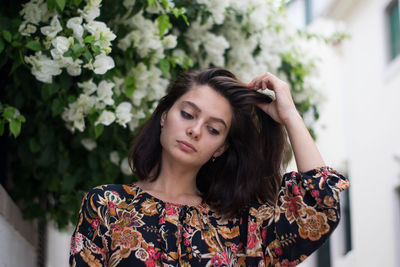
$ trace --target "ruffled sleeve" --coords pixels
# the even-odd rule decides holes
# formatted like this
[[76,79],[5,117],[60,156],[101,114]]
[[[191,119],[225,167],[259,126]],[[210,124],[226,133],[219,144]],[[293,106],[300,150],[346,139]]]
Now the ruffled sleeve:
[[265,252],[266,266],[278,263],[285,264],[289,266],[293,266],[301,262],[314,251],[320,247],[338,225],[340,217],[339,192],[348,188],[350,184],[346,178],[329,167],[321,167],[304,173],[298,172],[286,173],[283,177],[282,184],[279,192],[277,204],[274,210],[274,215],[264,222],[263,228],[268,230],[270,235],[273,230],[272,240],[264,240],[266,244]]
[[71,245],[69,263],[72,267],[94,266],[98,267],[107,266],[107,254],[108,250],[107,245],[109,242],[102,233],[106,231],[104,224],[105,217],[101,215],[101,209],[99,206],[98,200],[99,196],[97,191],[101,191],[98,187],[89,191],[84,197],[79,214],[78,222],[71,239]]

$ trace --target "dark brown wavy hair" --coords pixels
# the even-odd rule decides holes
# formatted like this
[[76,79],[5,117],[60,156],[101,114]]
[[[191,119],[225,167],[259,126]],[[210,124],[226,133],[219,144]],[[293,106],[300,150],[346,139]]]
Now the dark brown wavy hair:
[[160,135],[161,131],[160,120],[163,112],[169,110],[174,103],[184,94],[196,86],[207,85],[226,98],[229,102],[233,111],[232,121],[227,137],[228,149],[213,162],[209,161],[202,166],[197,175],[196,182],[198,188],[202,194],[203,202],[207,203],[212,209],[227,218],[237,217],[250,206],[258,201],[274,204],[276,200],[277,194],[281,179],[281,167],[286,143],[286,135],[283,127],[255,105],[259,103],[271,102],[270,98],[264,94],[251,90],[237,79],[234,74],[224,69],[214,68],[203,71],[195,71],[184,73],[177,78],[169,87],[167,95],[162,98],[154,112],[147,122],[141,128],[130,151],[129,158],[129,164],[134,174],[141,180],[155,181],[159,175],[161,167],[161,152]]

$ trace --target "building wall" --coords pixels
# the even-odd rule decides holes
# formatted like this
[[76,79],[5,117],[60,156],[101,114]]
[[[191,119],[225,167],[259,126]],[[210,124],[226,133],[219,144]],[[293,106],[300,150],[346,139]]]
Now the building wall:
[[8,195],[4,189],[0,184],[0,267],[14,267],[25,266],[23,267],[37,266],[37,228],[35,223],[24,221],[18,208]]
[[[399,266],[399,244],[400,210],[399,203],[400,165],[395,159],[395,155],[400,155],[400,104],[400,56],[389,62],[388,24],[385,10],[390,1],[382,0],[347,1],[337,0],[324,12],[327,16],[344,22],[351,37],[338,47],[324,53],[324,63],[320,70],[325,86],[322,90],[328,100],[323,107],[318,136],[318,145],[325,159],[335,164],[345,163],[351,183],[350,188],[353,250],[343,256],[340,226],[333,236],[331,245],[332,266],[338,267],[354,266],[358,267],[389,266]],[[317,27],[321,20],[316,19],[310,27]]]

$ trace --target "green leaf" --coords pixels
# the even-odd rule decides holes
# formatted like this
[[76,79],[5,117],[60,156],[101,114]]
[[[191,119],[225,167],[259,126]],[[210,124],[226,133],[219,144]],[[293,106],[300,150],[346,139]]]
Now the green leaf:
[[0,136],[2,136],[4,132],[4,128],[5,122],[3,119],[0,119]]
[[10,131],[14,136],[15,139],[20,133],[21,127],[21,122],[17,120],[13,119],[12,118],[9,126]]
[[169,8],[168,7],[168,0],[163,0],[161,1],[165,9]]
[[84,49],[85,48],[79,45],[81,44],[77,43],[76,43],[72,46],[74,47],[72,48],[75,55],[77,55],[81,53]]
[[127,76],[129,77],[126,77],[124,82],[125,84],[125,94],[127,97],[131,97],[133,93],[136,88],[136,81],[135,77],[131,76]]
[[170,64],[168,60],[166,59],[161,59],[159,63],[160,64],[160,68],[163,74],[163,75],[167,77],[169,73],[170,69]]
[[20,116],[17,116],[17,120],[19,120],[21,122],[26,122],[26,118],[22,115],[18,115]]
[[12,41],[11,45],[14,47],[21,47],[22,45],[22,43],[17,41]]
[[63,11],[65,7],[66,0],[56,0],[57,6],[61,9],[59,10]]
[[182,15],[186,12],[185,8],[174,8],[173,7],[172,12],[176,18],[177,18]]
[[95,56],[99,54],[100,54],[100,50],[101,50],[99,46],[95,45],[94,45],[92,46],[91,46],[93,53],[94,51]]
[[5,47],[4,43],[2,39],[0,39],[0,54],[1,54]]
[[79,6],[81,4],[82,0],[74,0],[74,4],[77,6]]
[[95,41],[95,36],[90,35],[90,36],[85,37],[84,42],[85,43],[93,43],[94,39]]
[[40,146],[36,139],[34,138],[30,138],[29,141],[29,146],[30,150],[32,153],[36,153],[40,151]]
[[96,138],[100,137],[104,130],[104,126],[103,124],[99,124],[95,126],[95,138],[98,139]]
[[148,6],[152,6],[155,2],[157,0],[147,0]]
[[166,31],[166,30],[171,28],[172,25],[171,24],[168,15],[164,14],[162,15],[161,15],[157,18],[159,33],[160,37],[162,37]]
[[8,107],[6,107],[3,113],[3,117],[9,119],[13,119],[15,112],[15,108],[10,106]]
[[54,94],[60,89],[60,84],[56,83],[51,83],[53,84],[44,84],[41,89],[41,95],[42,99],[46,101]]
[[3,30],[2,34],[3,34],[4,39],[8,42],[11,43],[12,39],[12,37],[11,33],[7,30]]
[[56,98],[52,103],[51,109],[52,113],[53,118],[54,117],[62,113],[64,109],[64,106],[62,102],[59,98]]
[[29,41],[26,45],[26,49],[27,48],[34,51],[39,51],[43,48],[42,47],[39,41],[37,40],[33,40]]
[[55,9],[57,4],[55,0],[46,0],[47,6],[50,12],[51,11]]

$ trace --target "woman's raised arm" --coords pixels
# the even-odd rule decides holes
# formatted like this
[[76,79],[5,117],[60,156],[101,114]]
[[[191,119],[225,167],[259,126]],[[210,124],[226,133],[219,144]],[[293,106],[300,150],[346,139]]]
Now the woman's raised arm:
[[309,132],[296,108],[291,95],[289,85],[272,74],[270,73],[266,73],[256,77],[249,83],[249,88],[254,90],[263,89],[261,90],[269,89],[274,91],[276,99],[270,103],[265,103],[257,105],[276,121],[282,124],[287,130],[290,142],[293,150],[298,171],[303,172],[319,167],[326,166]]

